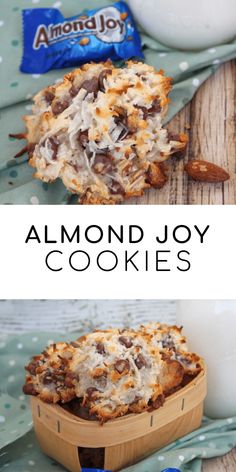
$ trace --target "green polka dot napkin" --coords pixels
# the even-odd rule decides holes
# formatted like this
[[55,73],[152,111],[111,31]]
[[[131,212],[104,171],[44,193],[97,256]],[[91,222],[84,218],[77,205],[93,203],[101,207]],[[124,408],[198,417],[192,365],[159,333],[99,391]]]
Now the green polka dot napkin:
[[[66,470],[54,461],[41,453],[32,427],[32,420],[27,398],[22,393],[22,386],[24,382],[24,366],[32,355],[42,351],[46,344],[50,344],[54,341],[69,340],[71,336],[54,333],[29,333],[18,337],[8,336],[5,342],[0,342],[0,376],[1,380],[0,395],[0,470],[11,472],[27,472],[31,471],[40,472],[57,472]],[[178,467],[183,472],[201,472],[201,459],[215,457],[228,453],[236,444],[236,417],[214,421],[204,418],[201,428],[153,454],[144,460],[124,470],[128,472],[159,472],[168,467]],[[73,333],[73,339],[83,333]]]
[[[61,78],[69,69],[51,71],[44,75],[34,74],[25,74],[18,72],[22,54],[22,39],[21,10],[25,8],[46,7],[55,7],[61,9],[65,16],[70,16],[82,11],[84,7],[91,8],[111,3],[112,0],[63,0],[59,1],[51,0],[0,0],[0,138],[1,147],[0,164],[0,204],[60,204],[73,203],[74,201],[59,181],[49,186],[33,179],[33,170],[27,165],[26,157],[22,157],[15,161],[12,157],[22,148],[22,142],[7,138],[10,132],[21,132],[23,128],[21,116],[30,112],[31,106],[29,99],[41,88],[48,85]],[[163,68],[167,74],[174,78],[174,88],[171,94],[172,102],[167,119],[173,117],[185,104],[189,102],[198,88],[214,71],[221,63],[236,57],[236,41],[225,45],[198,52],[184,52],[167,48],[145,34],[141,34],[146,62],[158,68]]]

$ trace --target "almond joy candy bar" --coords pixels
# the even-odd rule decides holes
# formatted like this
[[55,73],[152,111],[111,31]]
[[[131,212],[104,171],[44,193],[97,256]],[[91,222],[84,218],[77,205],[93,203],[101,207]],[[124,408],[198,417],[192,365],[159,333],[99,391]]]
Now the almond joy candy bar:
[[24,49],[20,71],[28,73],[44,73],[50,70],[76,66],[92,61],[110,60],[124,60],[136,57],[143,57],[140,38],[131,13],[127,5],[122,1],[98,9],[88,10],[69,18],[65,18],[60,11],[54,8],[39,8],[23,10],[23,27]]

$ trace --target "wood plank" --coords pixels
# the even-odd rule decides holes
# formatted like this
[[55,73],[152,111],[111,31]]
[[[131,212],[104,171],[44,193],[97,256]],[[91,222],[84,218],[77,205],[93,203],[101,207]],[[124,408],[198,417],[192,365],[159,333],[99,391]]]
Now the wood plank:
[[[193,100],[191,104],[191,135],[190,158],[199,158],[211,161],[227,169],[231,174],[235,174],[235,159],[236,155],[235,146],[235,125],[234,121],[235,115],[235,83],[236,65],[235,61],[226,64],[217,71],[200,89],[197,95]],[[235,178],[231,178],[229,182],[217,185],[196,183],[190,180],[188,187],[188,199],[187,203],[194,204],[198,203],[205,204],[226,204],[235,203]]]
[[[169,182],[160,190],[148,190],[142,198],[134,198],[126,203],[133,204],[236,204],[236,111],[235,107],[236,101],[236,61],[234,60],[221,66],[217,72],[202,85],[193,99],[169,124],[168,128],[174,132],[180,132],[184,130],[186,124],[190,124],[188,150],[184,161],[168,160],[169,176]],[[195,182],[187,177],[183,170],[184,163],[193,158],[199,158],[213,162],[225,168],[229,172],[231,177],[229,181],[223,184],[211,184]]]
[[185,431],[184,435],[199,427],[199,419],[202,414],[202,405],[198,406],[181,417],[162,427],[161,429],[145,435],[137,440],[125,442],[117,446],[106,448],[105,458],[106,456],[105,468],[115,470],[130,466],[136,461],[147,456],[156,450],[157,447],[161,448],[173,441],[183,436],[183,431]]
[[169,323],[175,323],[175,318],[176,306],[174,300],[0,300],[0,341],[6,334],[15,334],[19,335],[31,331],[64,332],[73,332],[81,329],[89,331],[95,327],[102,329],[112,326],[114,327],[135,326],[153,320],[157,320]]
[[231,452],[222,457],[216,459],[212,459],[203,461],[203,463],[202,472],[235,472],[236,468],[236,448],[234,448]]

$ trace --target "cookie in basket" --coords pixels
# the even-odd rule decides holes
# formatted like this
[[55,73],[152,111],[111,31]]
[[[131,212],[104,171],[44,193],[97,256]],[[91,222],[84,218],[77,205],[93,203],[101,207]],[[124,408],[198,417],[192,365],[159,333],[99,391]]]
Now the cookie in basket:
[[[157,409],[163,405],[166,397],[188,382],[187,376],[193,378],[201,371],[201,362],[198,356],[187,351],[185,339],[181,333],[181,329],[155,323],[135,329],[122,330],[114,329],[92,332],[69,344],[63,343],[54,344],[48,348],[39,356],[35,356],[26,368],[27,374],[24,392],[31,395],[37,395],[44,401],[51,403],[69,403],[72,399],[77,399],[81,408],[85,408],[89,415],[96,418],[102,423],[108,420],[130,413],[140,413],[147,410]],[[169,346],[165,346],[167,337]]]

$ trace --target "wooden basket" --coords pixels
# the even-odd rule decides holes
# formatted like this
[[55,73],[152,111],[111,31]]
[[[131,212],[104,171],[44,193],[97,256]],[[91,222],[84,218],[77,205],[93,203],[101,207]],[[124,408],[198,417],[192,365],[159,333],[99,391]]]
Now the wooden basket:
[[[40,445],[43,452],[60,463],[71,472],[80,472],[82,467],[90,466],[83,462],[83,451],[99,456],[99,464],[92,465],[95,467],[115,471],[134,463],[151,453],[159,449],[199,427],[201,423],[203,411],[203,402],[206,395],[206,372],[205,367],[202,372],[186,386],[166,399],[164,406],[152,412],[146,412],[139,414],[131,414],[109,421],[102,426],[98,422],[81,419],[57,405],[46,404],[36,397],[31,397],[31,406],[35,431]],[[87,452],[87,448],[92,449]]]

